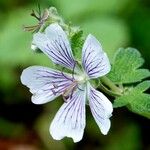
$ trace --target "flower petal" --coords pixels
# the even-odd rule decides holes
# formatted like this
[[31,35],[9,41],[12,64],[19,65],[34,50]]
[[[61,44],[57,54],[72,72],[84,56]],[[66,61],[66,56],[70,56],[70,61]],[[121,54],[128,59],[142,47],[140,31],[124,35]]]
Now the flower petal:
[[103,51],[101,45],[95,37],[90,34],[87,38],[83,46],[82,53],[82,64],[85,71],[90,78],[95,78],[105,75],[109,72],[111,67],[109,61],[109,60],[106,53]]
[[92,114],[94,118],[102,133],[105,135],[107,134],[110,128],[110,122],[109,118],[111,117],[113,109],[111,102],[108,100],[106,96],[105,96],[100,92],[96,90],[89,84],[88,85],[88,89],[89,103]]
[[23,84],[30,88],[31,93],[33,94],[32,98],[32,102],[36,104],[42,104],[51,101],[63,93],[65,89],[69,87],[72,83],[73,81],[71,75],[65,74],[61,72],[45,67],[37,66],[27,67],[22,73],[21,78],[22,85]]
[[50,132],[53,138],[57,140],[60,140],[65,137],[69,137],[73,138],[73,141],[76,142],[80,141],[82,139],[85,126],[85,106],[86,92],[84,88],[84,91],[77,89],[73,94],[71,98],[65,103],[63,104],[57,113],[51,124],[50,128]]
[[54,23],[55,24],[52,24],[46,28],[45,33],[36,33],[33,38],[33,44],[35,45],[45,53],[55,64],[59,64],[70,69],[73,69],[75,66],[75,61],[72,54],[71,47],[67,38],[67,36],[65,32],[63,30],[58,24]]

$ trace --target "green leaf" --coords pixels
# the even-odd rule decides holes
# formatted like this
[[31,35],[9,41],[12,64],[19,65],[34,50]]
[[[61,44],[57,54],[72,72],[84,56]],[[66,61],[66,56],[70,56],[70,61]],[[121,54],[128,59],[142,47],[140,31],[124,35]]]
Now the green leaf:
[[71,45],[73,52],[74,55],[77,60],[80,61],[81,59],[82,53],[81,55],[82,51],[82,48],[84,40],[83,37],[83,31],[80,31],[76,33],[71,37]]
[[150,75],[150,71],[147,69],[139,69],[143,64],[144,63],[144,59],[141,56],[141,55],[138,50],[134,49],[135,48],[131,48],[123,49],[125,48],[120,48],[116,53],[112,66],[112,69],[108,76],[114,83],[119,84],[128,83],[132,83],[140,81],[145,78],[149,77]]
[[132,88],[128,89],[123,96],[117,98],[114,102],[114,106],[115,108],[124,106],[126,105],[131,111],[144,116],[150,118],[150,95],[142,92],[146,91],[149,87],[150,89],[150,81],[145,81],[139,84],[134,88]]

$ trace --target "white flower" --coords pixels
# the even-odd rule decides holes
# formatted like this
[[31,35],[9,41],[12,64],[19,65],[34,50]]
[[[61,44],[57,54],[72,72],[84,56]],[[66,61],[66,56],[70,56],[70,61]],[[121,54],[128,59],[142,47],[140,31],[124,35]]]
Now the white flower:
[[85,106],[87,102],[90,107],[93,116],[102,133],[102,134],[106,135],[110,128],[110,121],[109,119],[111,115],[113,110],[111,102],[100,92],[93,88],[89,81],[90,79],[94,79],[106,75],[110,70],[110,64],[106,53],[104,53],[100,44],[94,36],[88,35],[83,46],[82,53],[82,69],[80,69],[79,64],[77,64],[74,58],[72,53],[70,44],[65,33],[62,29],[58,24],[52,24],[46,28],[45,33],[36,33],[33,39],[33,43],[55,63],[72,70],[74,72],[71,74],[56,70],[45,67],[37,66],[31,66],[24,70],[21,76],[21,82],[25,85],[30,88],[31,93],[33,93],[32,102],[36,104],[43,104],[49,102],[53,100],[58,96],[62,95],[65,101],[57,113],[51,124],[50,129],[51,134],[54,139],[59,140],[65,137],[72,137],[75,143],[81,140],[83,136],[85,125]]

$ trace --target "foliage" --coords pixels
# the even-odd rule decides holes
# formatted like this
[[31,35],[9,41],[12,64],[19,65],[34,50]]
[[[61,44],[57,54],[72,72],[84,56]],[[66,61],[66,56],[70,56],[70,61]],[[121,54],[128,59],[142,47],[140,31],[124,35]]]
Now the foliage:
[[78,61],[81,61],[81,51],[83,44],[84,41],[83,36],[83,31],[80,31],[76,33],[71,37],[71,45],[73,52],[73,53],[75,57]]
[[112,69],[109,75],[108,76],[114,83],[118,84],[133,83],[135,82],[142,81],[142,79],[144,79],[148,77],[150,77],[150,71],[147,69],[139,69],[143,64],[144,63],[144,59],[141,56],[141,55],[138,50],[134,49],[135,48],[131,48],[123,49],[125,48],[120,48],[115,55],[114,60],[112,65]]
[[[143,69],[141,68],[144,62],[144,60],[141,56],[140,52],[137,50],[133,48],[129,48],[125,49],[124,48],[120,48],[116,53],[116,54],[113,61],[112,68],[112,69],[108,76],[114,83],[122,86],[122,96],[117,97],[114,102],[114,106],[115,108],[125,106],[127,106],[131,111],[144,116],[150,118],[150,95],[148,94],[142,93],[145,91],[150,87],[150,81],[144,81],[142,82],[141,81],[146,78],[149,77],[150,77],[150,71],[147,69]],[[138,83],[136,82],[141,82],[141,83],[140,83],[134,87],[133,83]]]
[[136,113],[144,116],[148,118],[150,118],[150,95],[142,92],[146,91],[149,87],[150,89],[150,81],[143,81],[143,82],[139,84],[135,87],[132,87],[126,91],[124,95],[115,99],[114,103],[114,107],[116,108],[119,107],[126,106],[132,111]]

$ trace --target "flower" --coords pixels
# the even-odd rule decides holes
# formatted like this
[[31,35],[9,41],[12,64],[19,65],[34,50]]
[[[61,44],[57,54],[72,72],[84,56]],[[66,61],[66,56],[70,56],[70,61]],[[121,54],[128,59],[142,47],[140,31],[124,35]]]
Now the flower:
[[102,134],[106,135],[110,128],[110,118],[113,110],[111,102],[100,92],[95,89],[90,83],[89,81],[105,75],[110,71],[110,64],[108,58],[106,54],[102,49],[101,45],[93,35],[88,35],[83,46],[82,53],[82,67],[76,62],[74,57],[72,53],[70,44],[66,34],[58,24],[55,23],[50,25],[46,28],[45,33],[36,33],[33,38],[33,43],[55,63],[67,68],[74,72],[71,74],[45,67],[39,66],[33,66],[29,67],[22,72],[21,79],[22,84],[23,84],[30,88],[31,93],[33,94],[32,98],[32,102],[36,104],[43,104],[49,102],[53,100],[57,97],[61,95],[63,96],[65,102],[58,111],[52,122],[50,126],[50,133],[54,139],[59,140],[65,137],[71,137],[75,143],[81,140],[83,136],[85,125],[85,118],[86,116],[85,111],[85,107],[86,103],[89,104],[92,114],[94,118],[102,133]]

